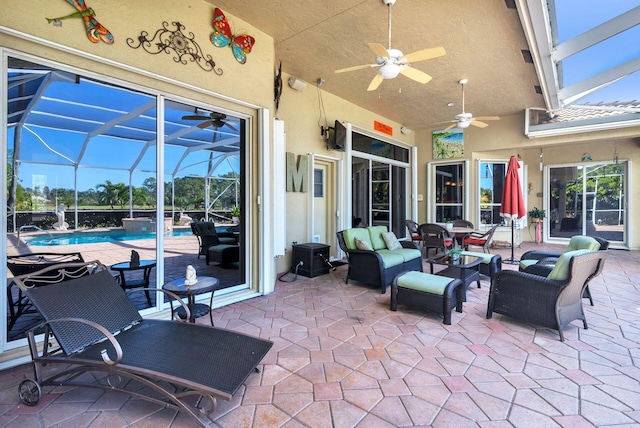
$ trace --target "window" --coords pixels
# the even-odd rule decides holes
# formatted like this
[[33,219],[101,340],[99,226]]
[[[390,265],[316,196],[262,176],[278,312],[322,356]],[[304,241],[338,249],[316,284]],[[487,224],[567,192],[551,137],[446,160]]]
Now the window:
[[321,169],[314,169],[314,197],[317,198],[323,198],[324,196],[324,171]]
[[498,224],[503,224],[503,220],[500,214],[500,208],[504,183],[508,163],[506,162],[480,162],[480,178],[479,213],[480,223],[489,225]]
[[457,163],[455,164],[439,164],[435,166],[435,222],[446,222],[450,220],[465,219],[465,196],[464,163]]

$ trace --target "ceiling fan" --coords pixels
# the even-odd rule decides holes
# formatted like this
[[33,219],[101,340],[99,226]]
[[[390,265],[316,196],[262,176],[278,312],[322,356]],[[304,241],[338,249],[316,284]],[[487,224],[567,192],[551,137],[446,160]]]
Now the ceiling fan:
[[212,112],[207,115],[198,114],[198,110],[196,107],[194,115],[186,115],[182,117],[182,120],[193,120],[204,121],[196,126],[202,129],[212,126],[217,129],[226,126],[232,130],[237,131],[237,129],[231,124],[224,120],[228,117],[225,114],[216,112]]
[[445,130],[451,129],[455,127],[463,129],[467,128],[471,125],[481,128],[485,128],[489,124],[482,122],[485,121],[497,120],[501,119],[497,116],[487,116],[474,118],[472,114],[465,111],[465,107],[464,86],[468,83],[468,79],[462,79],[458,82],[462,87],[462,113],[457,114],[454,120],[442,122],[437,123],[447,123],[452,122],[452,125],[448,126]]
[[368,43],[369,47],[377,57],[375,64],[367,64],[336,70],[335,73],[340,73],[369,68],[378,68],[378,73],[373,79],[369,85],[367,90],[372,91],[377,89],[384,79],[392,79],[401,74],[420,83],[425,84],[431,80],[431,76],[421,71],[411,67],[411,63],[430,59],[445,55],[445,50],[441,47],[425,49],[405,55],[399,50],[391,48],[391,7],[397,0],[381,0],[388,8],[388,49],[378,43]]

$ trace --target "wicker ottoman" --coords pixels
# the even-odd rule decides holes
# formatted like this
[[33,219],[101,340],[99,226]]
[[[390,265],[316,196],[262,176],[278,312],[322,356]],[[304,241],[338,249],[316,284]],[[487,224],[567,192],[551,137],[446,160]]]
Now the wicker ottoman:
[[207,249],[206,258],[206,263],[208,266],[210,261],[218,262],[219,264],[224,265],[240,261],[239,260],[239,246],[235,245],[219,244],[220,245],[211,246]]
[[497,254],[493,254],[478,252],[463,251],[462,254],[474,256],[482,258],[481,264],[479,265],[479,269],[480,273],[489,277],[491,283],[496,273],[502,269],[502,260],[501,255]]
[[391,310],[396,312],[398,304],[417,306],[427,310],[433,311],[444,317],[443,324],[451,325],[451,311],[454,306],[457,312],[462,312],[463,289],[461,280],[415,271],[409,271],[396,276],[393,281],[391,287]]

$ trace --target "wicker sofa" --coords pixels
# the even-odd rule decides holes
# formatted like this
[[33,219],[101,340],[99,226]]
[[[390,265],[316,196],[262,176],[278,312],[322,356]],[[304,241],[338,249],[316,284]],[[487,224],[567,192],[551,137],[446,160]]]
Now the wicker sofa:
[[[347,229],[337,232],[339,247],[347,254],[348,264],[346,283],[351,279],[363,282],[380,288],[383,295],[397,274],[409,271],[423,271],[421,253],[416,244],[410,241],[400,241],[402,248],[393,250],[388,249],[381,235],[387,231],[386,226],[371,226],[373,227]],[[362,250],[357,248],[355,238],[366,241],[374,250]]]

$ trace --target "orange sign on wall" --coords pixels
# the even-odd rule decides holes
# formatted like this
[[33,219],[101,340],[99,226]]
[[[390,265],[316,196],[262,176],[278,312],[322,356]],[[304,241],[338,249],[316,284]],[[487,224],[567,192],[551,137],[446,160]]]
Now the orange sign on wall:
[[374,121],[374,130],[381,132],[390,136],[394,135],[393,134],[393,128],[390,126],[377,121]]

